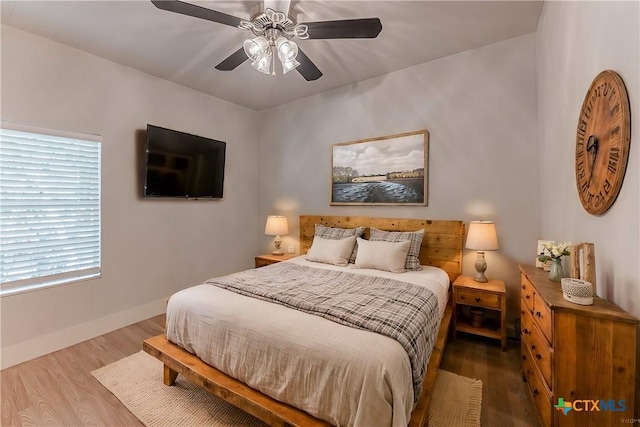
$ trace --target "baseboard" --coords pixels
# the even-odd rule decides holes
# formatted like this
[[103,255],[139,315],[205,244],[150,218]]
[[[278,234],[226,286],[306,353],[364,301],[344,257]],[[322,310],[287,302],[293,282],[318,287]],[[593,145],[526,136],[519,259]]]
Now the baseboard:
[[0,352],[0,369],[4,369],[36,358],[44,355],[79,343],[163,313],[166,311],[167,297],[159,300],[119,312],[62,330],[14,345],[2,348]]

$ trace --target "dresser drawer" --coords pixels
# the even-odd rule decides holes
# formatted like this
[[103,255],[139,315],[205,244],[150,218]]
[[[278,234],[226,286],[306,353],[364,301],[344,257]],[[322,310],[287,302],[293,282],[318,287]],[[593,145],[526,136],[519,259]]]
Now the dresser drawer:
[[522,323],[523,327],[522,340],[522,346],[528,349],[535,364],[542,375],[548,388],[552,390],[552,356],[553,352],[546,340],[536,325],[529,313],[522,309]]
[[553,343],[552,313],[550,309],[542,299],[536,292],[534,296],[533,317],[536,323],[545,336],[550,344]]
[[530,314],[525,307],[522,307],[521,312],[521,334],[523,342],[531,342],[531,337],[534,333],[534,324],[533,319]]
[[533,311],[534,296],[535,290],[534,286],[530,283],[523,273],[521,276],[521,298],[522,302],[526,307],[527,310],[532,313]]
[[537,411],[539,415],[543,427],[547,427],[551,426],[552,418],[552,394],[547,388],[544,380],[540,375],[535,366],[534,360],[529,350],[525,347],[523,342],[522,349],[522,371],[525,378],[529,385],[530,390],[532,394]]
[[500,299],[501,297],[499,295],[482,292],[478,292],[467,290],[458,290],[457,292],[456,303],[460,304],[471,305],[488,308],[495,309],[501,309]]

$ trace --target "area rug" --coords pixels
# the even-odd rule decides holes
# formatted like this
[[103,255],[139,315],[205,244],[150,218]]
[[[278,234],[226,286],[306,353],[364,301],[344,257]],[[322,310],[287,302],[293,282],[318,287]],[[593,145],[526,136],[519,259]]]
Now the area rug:
[[[185,427],[202,426],[225,427],[265,427],[264,423],[194,385],[179,374],[174,386],[165,386],[163,382],[163,371],[161,362],[143,351],[137,353],[94,371],[90,373],[111,392],[147,427]],[[467,427],[480,426],[480,420],[482,397],[482,382],[445,371],[440,370],[437,377],[430,410],[429,427]]]

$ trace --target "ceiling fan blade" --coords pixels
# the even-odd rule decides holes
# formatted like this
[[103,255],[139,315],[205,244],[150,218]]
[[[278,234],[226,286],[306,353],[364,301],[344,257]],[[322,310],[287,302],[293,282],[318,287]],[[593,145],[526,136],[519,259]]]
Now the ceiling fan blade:
[[236,68],[248,59],[248,58],[242,47],[239,49],[217,65],[215,68],[222,71],[230,71]]
[[317,67],[299,47],[298,54],[296,58],[300,64],[296,69],[307,81],[313,81],[319,79],[323,74]]
[[305,22],[303,24],[308,26],[309,39],[336,39],[359,38],[376,38],[383,28],[379,18],[365,18],[363,19],[355,19],[327,21]]
[[236,27],[240,24],[241,19],[237,17],[188,3],[177,0],[150,0],[156,7],[160,9],[177,13],[202,19]]

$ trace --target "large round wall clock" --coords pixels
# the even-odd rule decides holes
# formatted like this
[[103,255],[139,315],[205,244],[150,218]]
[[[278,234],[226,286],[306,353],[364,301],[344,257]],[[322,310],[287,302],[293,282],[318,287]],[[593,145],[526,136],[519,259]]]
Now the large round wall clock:
[[581,202],[585,210],[593,215],[601,215],[607,211],[615,200],[620,190],[624,177],[627,163],[630,140],[630,108],[626,89],[620,76],[615,71],[607,70],[600,73],[593,81],[584,99],[577,126],[575,160],[576,185]]

